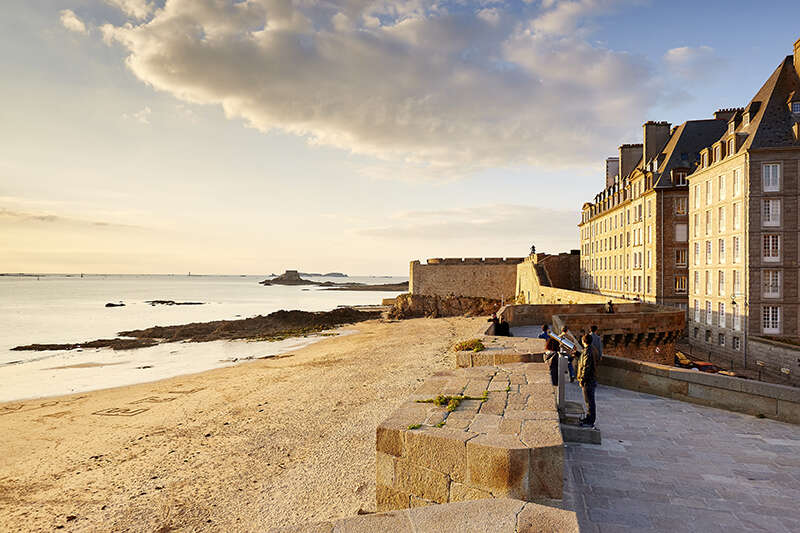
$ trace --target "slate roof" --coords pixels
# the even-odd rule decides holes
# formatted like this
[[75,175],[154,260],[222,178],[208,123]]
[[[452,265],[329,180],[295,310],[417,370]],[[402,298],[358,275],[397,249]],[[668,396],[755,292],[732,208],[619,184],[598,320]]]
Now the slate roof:
[[716,141],[727,130],[727,121],[719,119],[708,119],[706,120],[693,120],[685,122],[676,128],[672,133],[666,145],[657,157],[663,157],[654,177],[654,188],[674,187],[671,174],[673,169],[686,168],[689,175],[693,172],[700,157],[699,152]]

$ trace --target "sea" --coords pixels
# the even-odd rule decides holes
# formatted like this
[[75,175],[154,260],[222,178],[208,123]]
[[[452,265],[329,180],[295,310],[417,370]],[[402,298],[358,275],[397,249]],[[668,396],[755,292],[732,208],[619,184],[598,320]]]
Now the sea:
[[[151,347],[117,351],[108,348],[49,351],[10,351],[15,346],[31,344],[65,344],[117,337],[118,331],[265,315],[278,310],[328,311],[340,306],[381,304],[382,299],[396,297],[400,292],[332,291],[313,286],[264,286],[259,284],[266,276],[236,275],[113,275],[50,274],[46,275],[0,275],[0,402],[54,396],[146,382],[228,366],[256,358],[273,356],[298,349],[323,338],[316,335],[273,342],[217,341],[202,343],[169,343]],[[401,283],[409,278],[384,276],[366,277],[316,277],[306,277],[314,281],[353,282],[371,284]],[[203,305],[152,305],[145,302],[155,300],[171,300],[177,302],[199,302]],[[339,330],[339,334],[347,334],[357,329],[356,325]],[[106,303],[125,303],[119,307],[106,307]]]

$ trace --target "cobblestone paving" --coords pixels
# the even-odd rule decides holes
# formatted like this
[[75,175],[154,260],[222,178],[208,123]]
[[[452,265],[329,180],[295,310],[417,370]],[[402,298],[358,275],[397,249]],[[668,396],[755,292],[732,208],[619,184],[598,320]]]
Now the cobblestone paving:
[[[743,531],[800,532],[800,426],[750,416],[600,385],[597,390],[598,419],[597,426],[602,432],[603,445],[567,444],[565,502],[576,510],[582,532],[636,531],[701,532],[705,533]],[[567,399],[580,402],[580,388],[569,383]]]

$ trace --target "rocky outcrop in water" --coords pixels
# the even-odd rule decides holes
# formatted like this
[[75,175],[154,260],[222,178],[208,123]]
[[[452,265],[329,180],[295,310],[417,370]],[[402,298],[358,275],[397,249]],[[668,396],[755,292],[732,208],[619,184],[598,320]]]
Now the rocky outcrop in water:
[[267,286],[270,285],[316,285],[319,283],[302,278],[297,270],[288,270],[283,274],[268,280],[261,281],[260,284]]

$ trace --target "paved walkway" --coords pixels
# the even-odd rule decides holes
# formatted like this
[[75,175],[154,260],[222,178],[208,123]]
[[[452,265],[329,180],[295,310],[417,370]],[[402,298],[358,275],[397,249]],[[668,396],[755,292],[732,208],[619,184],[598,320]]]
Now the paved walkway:
[[[741,531],[800,532],[800,426],[793,425],[600,385],[597,392],[598,416],[597,427],[602,430],[602,446],[567,444],[565,499],[577,512],[582,531],[593,532],[625,531],[648,532],[655,531],[708,533]],[[581,390],[570,384],[567,397],[578,402]]]

